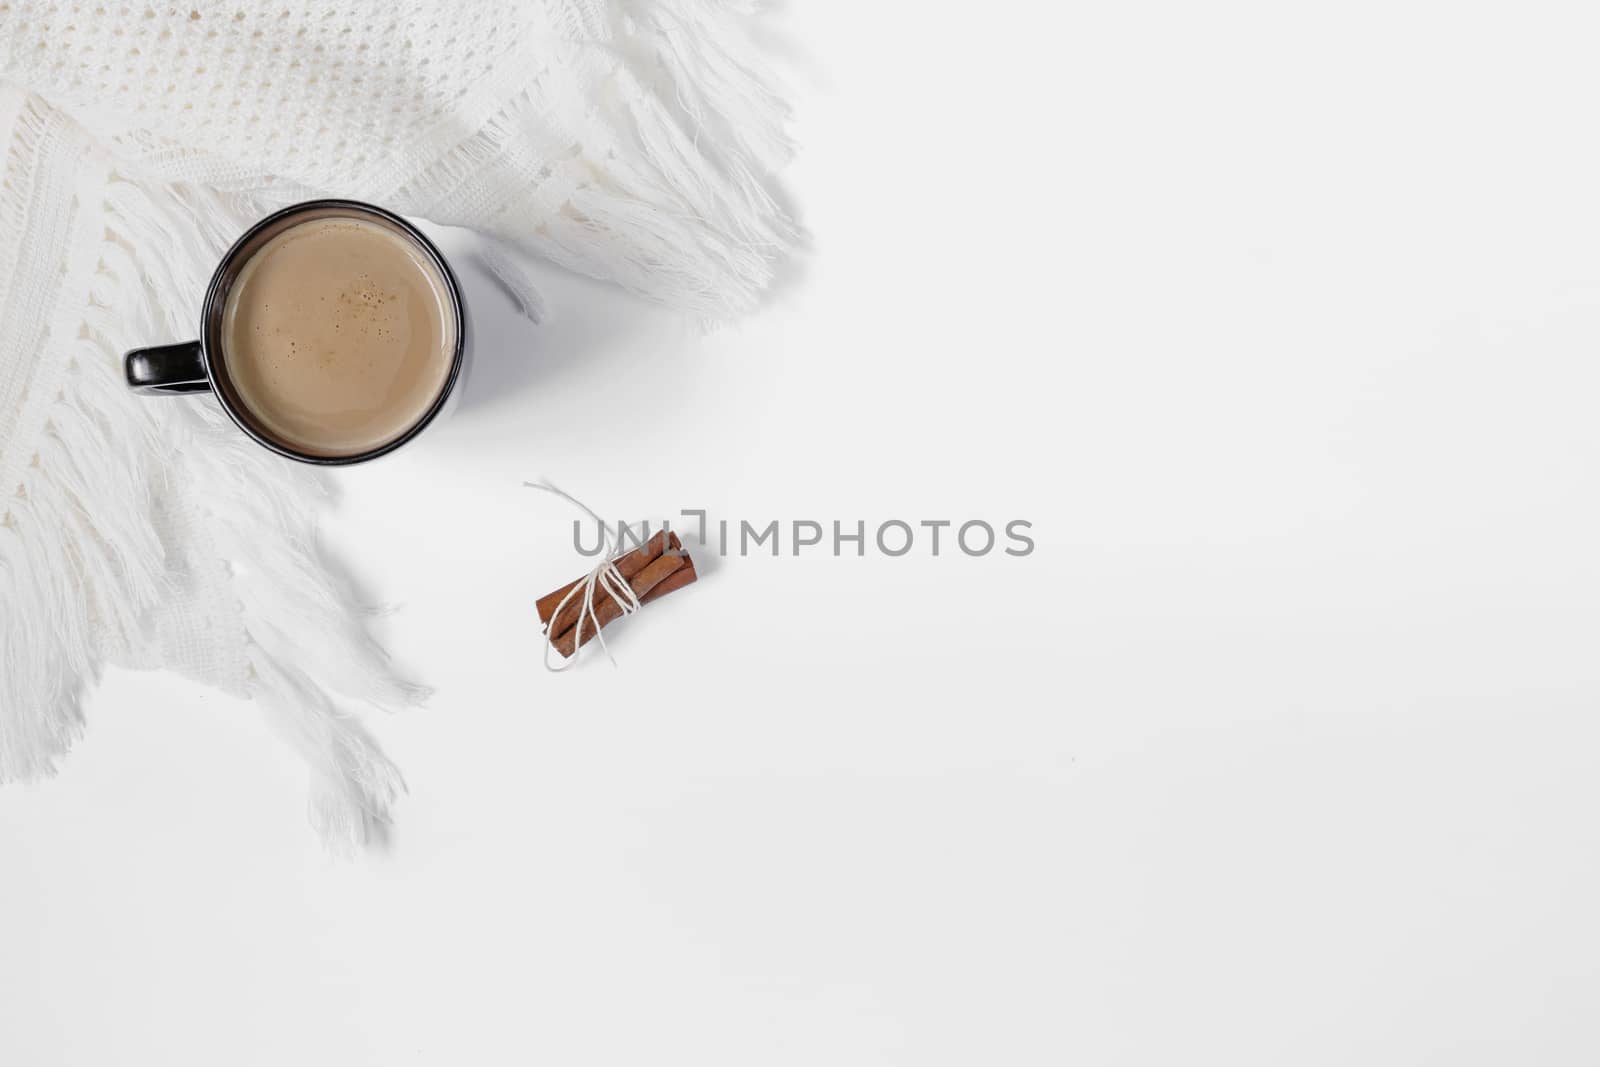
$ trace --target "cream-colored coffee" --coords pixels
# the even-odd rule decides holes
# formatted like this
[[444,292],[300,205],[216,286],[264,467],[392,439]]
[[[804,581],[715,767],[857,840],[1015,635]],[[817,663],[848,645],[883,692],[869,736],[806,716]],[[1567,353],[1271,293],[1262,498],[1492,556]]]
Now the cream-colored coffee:
[[327,217],[299,223],[276,235],[249,258],[228,293],[222,321],[223,361],[238,400],[264,431],[297,451],[326,456],[352,455],[382,446],[404,434],[425,415],[444,388],[450,371],[457,332],[445,282],[426,255],[403,236],[377,223],[350,217]]

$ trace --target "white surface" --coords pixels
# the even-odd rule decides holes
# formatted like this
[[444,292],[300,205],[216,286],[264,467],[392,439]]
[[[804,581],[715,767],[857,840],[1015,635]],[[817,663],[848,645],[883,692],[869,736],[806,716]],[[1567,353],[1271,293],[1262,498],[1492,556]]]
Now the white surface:
[[[88,737],[54,782],[0,793],[0,1063],[10,1064],[1254,1064],[1590,1064],[1600,1055],[1597,824],[1600,387],[1600,77],[1579,5],[1234,5],[1089,5],[1041,22],[1043,5],[988,5],[988,28],[932,5],[909,27],[894,4],[791,14],[782,43],[801,87],[802,158],[791,176],[816,246],[761,317],[710,336],[600,287],[541,270],[553,321],[534,330],[468,266],[485,358],[456,419],[389,462],[349,472],[329,540],[374,595],[406,604],[384,627],[398,654],[439,691],[429,707],[379,724],[411,785],[389,853],[350,865],[324,858],[301,817],[301,773],[248,707],[162,676],[112,675],[98,691]],[[562,506],[518,486],[539,473],[627,517],[701,506],[729,519],[1031,518],[1039,550],[1030,558],[735,558],[616,630],[620,671],[597,660],[559,678],[540,671],[533,599],[578,572]]]

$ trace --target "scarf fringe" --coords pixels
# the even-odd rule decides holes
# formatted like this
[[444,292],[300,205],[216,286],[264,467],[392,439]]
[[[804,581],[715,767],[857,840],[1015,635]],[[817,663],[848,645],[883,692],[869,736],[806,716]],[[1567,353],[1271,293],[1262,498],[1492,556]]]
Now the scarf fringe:
[[[400,209],[448,223],[472,224],[563,267],[621,285],[634,293],[717,320],[731,318],[755,308],[777,265],[802,236],[772,191],[773,175],[793,153],[786,131],[789,112],[742,21],[757,5],[713,0],[653,0],[603,18],[587,7],[569,6],[522,60],[529,70],[528,87],[416,179],[392,194]],[[532,179],[512,161],[532,157],[552,164]],[[561,135],[578,139],[578,151],[552,131],[550,114],[561,116]],[[596,107],[597,97],[617,106]]]
[[[238,601],[244,659],[237,689],[257,702],[278,734],[304,758],[311,773],[310,818],[324,842],[342,853],[380,840],[393,803],[404,788],[400,774],[356,718],[329,693],[387,710],[420,703],[430,691],[396,677],[387,655],[362,624],[369,611],[347,590],[337,588],[317,547],[314,501],[326,494],[326,485],[314,471],[284,463],[245,438],[214,403],[195,403],[178,410],[189,438],[179,473],[202,490],[203,524]],[[183,268],[215,262],[223,249],[262,209],[247,198],[226,196],[193,187],[178,187],[166,209],[137,185],[119,184],[113,229],[130,228],[135,249],[150,250],[192,239],[204,242],[204,249],[168,247],[162,253],[183,293],[202,294],[206,280]],[[154,306],[173,309],[182,303],[163,298]],[[185,235],[163,243],[162,234]],[[186,321],[198,321],[198,307]]]
[[[0,486],[0,690],[0,780],[31,780],[50,774],[83,729],[82,699],[99,674],[105,645],[126,643],[144,613],[168,591],[162,546],[150,522],[149,478],[140,460],[151,455],[152,426],[142,411],[112,419],[106,406],[114,390],[112,354],[94,332],[105,306],[90,299],[76,330],[62,336],[63,316],[47,310],[46,347],[29,385],[32,424],[19,428],[35,442],[33,451],[6,455],[6,483]],[[60,128],[40,102],[24,99],[14,113],[0,194],[0,223],[19,235],[25,231],[35,184],[53,184],[69,158]],[[53,222],[65,227],[75,220],[80,237],[59,269],[90,291],[105,291],[119,282],[114,267],[102,257],[80,218],[98,207],[82,200],[81,192]],[[81,290],[57,297],[60,308],[85,295]]]
[[[397,678],[384,652],[362,625],[365,607],[332,583],[317,550],[312,500],[323,493],[317,477],[267,454],[243,437],[213,402],[132,397],[121,380],[117,335],[158,341],[192,334],[210,265],[259,208],[247,199],[181,186],[155,194],[113,175],[81,226],[97,231],[79,335],[68,346],[67,380],[49,409],[39,448],[0,524],[0,562],[7,607],[0,615],[0,779],[27,779],[49,774],[83,729],[82,700],[106,658],[133,655],[150,641],[151,613],[210,568],[224,574],[235,598],[239,656],[225,677],[201,678],[258,704],[274,728],[304,759],[311,775],[309,818],[328,847],[343,853],[381,839],[403,779],[358,720],[329,693],[387,709],[419,703],[428,691]],[[190,517],[179,532],[159,528],[154,514],[163,507]]]

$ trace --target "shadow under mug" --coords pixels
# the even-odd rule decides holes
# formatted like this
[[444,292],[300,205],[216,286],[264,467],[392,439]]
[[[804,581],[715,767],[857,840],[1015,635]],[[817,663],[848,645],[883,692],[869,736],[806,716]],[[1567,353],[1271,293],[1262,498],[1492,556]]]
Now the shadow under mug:
[[[287,458],[317,465],[346,465],[367,461],[391,452],[418,435],[447,405],[461,375],[466,351],[466,320],[460,286],[447,261],[432,242],[402,217],[374,205],[351,200],[323,199],[290,205],[264,218],[247,230],[223,257],[208,286],[202,308],[199,340],[131,350],[123,357],[127,382],[134,391],[157,396],[212,392],[235,424],[259,444]],[[230,290],[247,261],[270,240],[293,225],[328,217],[361,219],[381,226],[412,244],[432,263],[443,280],[454,325],[454,344],[450,367],[438,396],[418,419],[397,436],[367,450],[353,453],[321,454],[305,451],[271,433],[244,405],[229,376],[223,353],[223,313]]]

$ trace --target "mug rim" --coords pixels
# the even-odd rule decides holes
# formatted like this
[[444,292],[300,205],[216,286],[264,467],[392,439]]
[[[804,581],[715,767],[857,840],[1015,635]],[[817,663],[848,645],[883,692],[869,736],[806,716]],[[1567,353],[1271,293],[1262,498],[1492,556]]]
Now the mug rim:
[[[394,212],[370,203],[342,198],[319,198],[288,205],[269,214],[247,228],[223,255],[207,287],[201,311],[199,345],[207,383],[230,419],[255,442],[286,458],[319,466],[347,466],[379,458],[404,445],[425,429],[444,408],[459,379],[465,356],[467,325],[459,283],[452,268],[434,243],[414,225]],[[221,313],[219,302],[222,286],[238,256],[248,243],[265,229],[293,215],[316,209],[334,209],[375,216],[399,229],[422,249],[443,278],[456,328],[451,364],[443,385],[428,409],[400,435],[374,448],[346,455],[320,455],[300,451],[267,435],[250,420],[247,413],[239,411],[230,393],[220,388],[210,343],[212,315]]]

